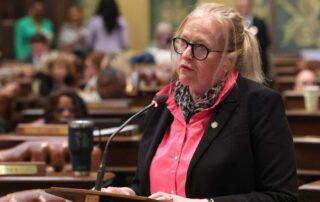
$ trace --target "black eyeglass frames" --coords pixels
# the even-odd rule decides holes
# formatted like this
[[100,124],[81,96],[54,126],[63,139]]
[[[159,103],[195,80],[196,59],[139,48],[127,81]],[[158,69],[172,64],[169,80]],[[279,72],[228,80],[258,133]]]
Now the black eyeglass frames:
[[173,47],[176,53],[181,54],[187,49],[190,44],[191,48],[193,58],[194,58],[201,61],[206,59],[209,53],[212,52],[225,52],[222,50],[216,50],[210,49],[204,45],[202,44],[194,44],[187,41],[186,39],[178,37],[176,37],[172,39]]

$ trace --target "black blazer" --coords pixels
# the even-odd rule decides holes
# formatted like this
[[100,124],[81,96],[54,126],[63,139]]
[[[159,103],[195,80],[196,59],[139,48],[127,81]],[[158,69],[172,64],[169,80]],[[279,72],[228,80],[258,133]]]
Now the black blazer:
[[267,26],[264,20],[261,19],[255,16],[254,15],[252,25],[256,27],[258,30],[256,37],[259,43],[260,47],[261,58],[262,68],[265,75],[268,76],[269,72],[269,63],[268,59],[267,50],[270,44],[270,40]]
[[[227,98],[213,110],[211,120],[193,156],[187,171],[186,194],[188,198],[213,198],[215,202],[226,201],[296,201],[297,183],[292,137],[288,127],[281,96],[270,89],[240,76]],[[165,106],[151,109],[147,114],[144,132],[140,145],[137,172],[132,187],[138,195],[150,196],[149,167],[157,148],[161,141],[166,130],[174,118]],[[219,125],[215,128],[211,128],[211,123],[215,121]]]

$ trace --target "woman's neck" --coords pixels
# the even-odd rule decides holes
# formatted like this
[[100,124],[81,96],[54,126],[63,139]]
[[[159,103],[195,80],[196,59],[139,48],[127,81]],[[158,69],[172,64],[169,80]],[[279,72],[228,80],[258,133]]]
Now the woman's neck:
[[201,90],[203,91],[200,90],[198,91],[194,89],[189,88],[191,97],[192,97],[193,101],[196,101],[200,99],[204,96],[205,92],[209,89],[206,89],[205,91]]

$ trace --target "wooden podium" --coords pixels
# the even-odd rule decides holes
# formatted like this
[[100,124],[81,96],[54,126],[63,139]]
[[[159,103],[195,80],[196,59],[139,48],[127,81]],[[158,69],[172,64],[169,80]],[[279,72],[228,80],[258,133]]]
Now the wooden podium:
[[137,202],[141,201],[150,202],[157,202],[159,201],[155,200],[145,197],[139,196],[132,196],[117,194],[103,192],[91,190],[68,188],[53,187],[49,189],[44,190],[48,193],[76,202]]

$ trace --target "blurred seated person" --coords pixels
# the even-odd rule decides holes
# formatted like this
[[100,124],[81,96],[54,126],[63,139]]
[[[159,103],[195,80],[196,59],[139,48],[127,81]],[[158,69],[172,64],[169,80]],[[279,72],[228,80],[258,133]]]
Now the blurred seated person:
[[93,52],[88,55],[85,60],[84,79],[85,85],[83,91],[89,93],[93,92],[97,90],[97,82],[98,74],[99,74],[102,62],[105,56],[105,54],[97,52]]
[[295,81],[294,90],[298,91],[302,91],[305,86],[312,85],[317,85],[317,76],[315,72],[309,69],[302,69],[297,75]]
[[86,44],[86,37],[87,31],[86,27],[83,22],[83,13],[81,8],[77,5],[74,5],[69,8],[69,22],[65,23],[62,27],[59,34],[58,39],[58,46],[60,50],[62,50],[73,53],[81,58],[84,58],[87,49]]
[[318,60],[299,60],[301,61],[297,62],[297,69],[300,70],[307,69],[312,70],[315,74],[320,76],[320,61]]
[[171,39],[173,35],[173,30],[171,25],[167,22],[160,22],[157,26],[155,36],[155,40],[153,41],[151,46],[147,48],[145,52],[139,55],[135,56],[130,59],[130,63],[132,64],[143,63],[166,64],[170,64],[171,62],[171,53],[170,49],[171,45]]
[[53,92],[46,98],[46,102],[44,108],[45,112],[44,113],[44,118],[37,120],[31,124],[56,124],[67,123],[70,121],[75,119],[86,118],[88,117],[87,107],[82,98],[78,96],[77,92],[72,89],[61,89]]
[[0,202],[44,202],[71,202],[68,200],[64,199],[57,196],[46,193],[44,190],[38,189],[34,189],[32,190],[28,190],[11,193],[7,195],[0,198]]
[[53,29],[53,24],[51,20],[44,17],[45,11],[45,3],[41,0],[33,0],[30,7],[28,15],[18,19],[15,25],[14,36],[14,41],[16,57],[19,60],[26,59],[24,58],[30,57],[31,53],[30,40],[32,37],[38,33],[42,34],[51,42],[54,34]]
[[15,101],[20,91],[20,86],[18,82],[9,82],[0,88],[0,133],[3,133],[11,131],[15,128],[15,123],[14,118],[15,120],[15,113],[14,109],[15,105]]
[[66,87],[74,86],[76,82],[75,77],[76,79],[76,73],[74,61],[70,56],[64,53],[56,51],[52,51],[54,52],[50,52],[39,72],[35,76],[33,84],[33,90],[35,94],[41,96],[39,97],[44,97],[48,95],[53,91],[61,88]]
[[80,96],[87,102],[94,102],[101,101],[105,99],[114,98],[120,98],[125,96],[126,84],[126,79],[124,73],[121,71],[112,67],[107,67],[103,69],[102,69],[99,74],[97,80],[97,91],[90,93],[80,92]]
[[41,66],[43,63],[43,62],[48,55],[50,49],[48,40],[47,39],[43,34],[37,34],[33,36],[30,41],[31,45],[31,56],[28,57],[22,60],[22,62],[29,63],[30,63],[34,66],[36,71],[39,71]]

